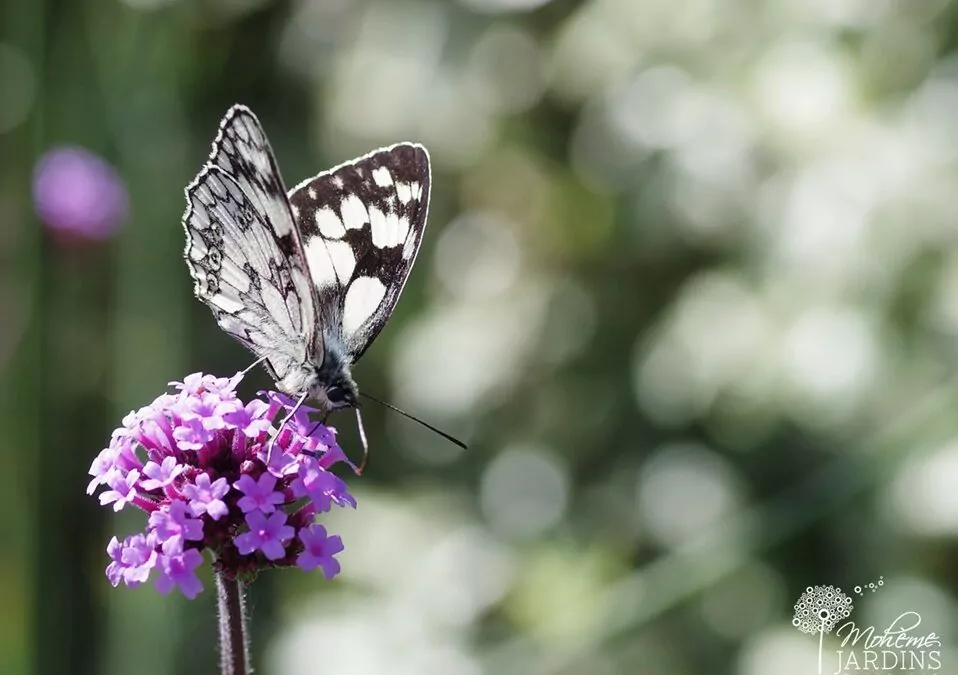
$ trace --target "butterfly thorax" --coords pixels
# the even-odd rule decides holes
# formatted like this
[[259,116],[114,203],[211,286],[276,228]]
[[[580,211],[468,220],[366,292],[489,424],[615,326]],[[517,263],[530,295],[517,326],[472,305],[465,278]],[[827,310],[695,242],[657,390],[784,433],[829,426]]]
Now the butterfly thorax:
[[350,364],[340,340],[327,337],[322,364],[318,365],[308,360],[299,367],[292,369],[282,380],[277,383],[280,389],[291,396],[299,396],[308,391],[309,398],[319,403],[322,408],[328,411],[349,407],[355,407],[358,396],[358,388],[351,376]]

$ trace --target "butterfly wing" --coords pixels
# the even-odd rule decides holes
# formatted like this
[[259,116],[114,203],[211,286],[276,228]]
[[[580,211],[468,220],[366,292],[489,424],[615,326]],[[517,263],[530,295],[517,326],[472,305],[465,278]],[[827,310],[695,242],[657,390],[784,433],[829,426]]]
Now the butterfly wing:
[[310,356],[322,362],[323,340],[316,328],[316,297],[307,270],[303,250],[278,169],[263,130],[253,114],[243,106],[233,106],[223,119],[208,163],[186,190],[187,208],[183,218],[187,241],[184,257],[195,283],[194,294],[209,306],[221,328],[248,347],[255,355],[266,358],[265,364],[277,383],[301,368]]
[[341,337],[351,362],[356,362],[383,328],[398,301],[418,252],[426,224],[431,180],[429,157],[424,147],[411,143],[402,143],[375,151],[306,180],[290,191],[289,196],[320,307],[325,316],[336,314],[339,321],[324,321],[327,331],[337,324],[341,326]]

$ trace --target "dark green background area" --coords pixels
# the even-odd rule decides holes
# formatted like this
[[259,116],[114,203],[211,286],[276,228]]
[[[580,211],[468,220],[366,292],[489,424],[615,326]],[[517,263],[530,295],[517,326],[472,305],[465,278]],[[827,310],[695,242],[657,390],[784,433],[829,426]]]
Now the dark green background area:
[[[920,634],[939,633],[943,672],[954,672],[958,458],[958,215],[956,2],[641,0],[299,0],[0,0],[0,594],[0,673],[184,675],[216,672],[214,591],[207,569],[197,600],[108,585],[106,542],[144,528],[143,514],[105,510],[85,493],[88,466],[124,415],[195,370],[229,376],[252,361],[196,300],[183,258],[183,188],[203,165],[221,115],[238,101],[259,115],[288,185],[371,149],[402,140],[424,142],[434,162],[430,219],[421,252],[395,315],[353,373],[361,387],[468,441],[466,453],[377,406],[364,409],[372,461],[367,475],[350,480],[361,506],[325,521],[344,538],[343,574],[334,581],[293,570],[263,574],[251,591],[254,665],[261,674],[737,674],[817,672],[818,639],[792,627],[793,606],[808,586],[835,585],[852,597],[856,624],[883,627],[904,611],[921,614]],[[108,242],[78,242],[51,235],[35,214],[31,196],[33,168],[43,153],[63,145],[81,145],[112,163],[125,183],[131,209],[119,233]],[[362,454],[351,414],[332,417],[347,453]],[[258,370],[240,388],[246,398],[271,384]],[[824,668],[833,671],[838,640],[824,640]]]

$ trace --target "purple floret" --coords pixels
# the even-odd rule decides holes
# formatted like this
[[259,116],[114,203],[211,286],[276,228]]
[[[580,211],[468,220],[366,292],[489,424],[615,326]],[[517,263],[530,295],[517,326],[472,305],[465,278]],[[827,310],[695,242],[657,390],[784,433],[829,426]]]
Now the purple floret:
[[340,565],[334,556],[345,549],[339,535],[329,536],[324,526],[318,523],[313,523],[310,527],[300,530],[299,538],[305,548],[297,559],[297,564],[302,570],[309,571],[319,566],[327,579],[332,579],[340,570]]
[[286,555],[285,546],[295,535],[294,528],[286,524],[287,516],[284,512],[275,512],[268,516],[257,510],[246,513],[246,520],[250,530],[237,536],[235,541],[240,554],[248,554],[258,550],[262,551],[266,558],[270,560],[278,560]]

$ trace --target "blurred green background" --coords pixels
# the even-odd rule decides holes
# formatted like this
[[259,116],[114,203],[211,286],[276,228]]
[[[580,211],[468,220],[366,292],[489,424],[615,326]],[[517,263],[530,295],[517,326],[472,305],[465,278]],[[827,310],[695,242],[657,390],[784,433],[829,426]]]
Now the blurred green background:
[[[921,630],[943,636],[941,672],[957,673],[958,489],[958,3],[947,0],[457,0],[0,0],[0,617],[0,673],[159,675],[216,673],[214,590],[208,571],[197,600],[108,585],[106,541],[142,529],[142,514],[108,512],[85,494],[88,466],[121,418],[193,370],[229,375],[252,361],[194,298],[182,253],[183,188],[202,167],[221,116],[238,101],[261,117],[288,186],[342,161],[399,139],[423,142],[434,160],[430,223],[417,264],[393,320],[354,371],[360,386],[470,442],[466,453],[382,408],[366,407],[372,467],[352,484],[361,505],[332,519],[346,544],[342,575],[332,582],[293,570],[264,574],[251,589],[253,652],[257,673],[362,675],[787,674],[817,673],[818,640],[792,627],[793,605],[808,585],[837,584],[854,599],[856,622],[881,626],[905,610],[922,614]],[[127,200],[102,217],[117,227],[96,238],[69,233],[37,215],[33,194],[40,158],[67,145],[83,147],[113,167]],[[334,418],[347,452],[361,454],[351,416]],[[245,397],[270,384],[259,370],[242,386]],[[825,637],[826,673],[834,672],[835,636]],[[880,592],[851,592],[882,580]]]

